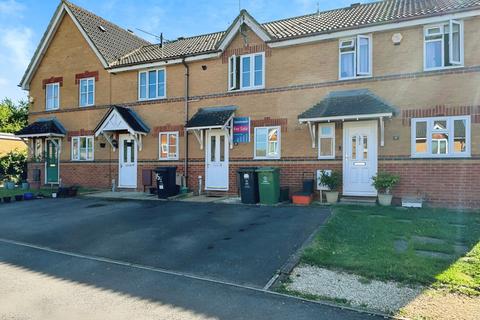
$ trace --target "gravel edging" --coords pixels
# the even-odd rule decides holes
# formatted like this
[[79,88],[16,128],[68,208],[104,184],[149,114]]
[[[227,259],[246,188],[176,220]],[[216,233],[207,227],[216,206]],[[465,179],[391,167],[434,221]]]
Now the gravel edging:
[[352,274],[334,271],[309,265],[299,265],[293,271],[290,277],[290,282],[285,284],[287,290],[295,291],[303,294],[323,297],[334,300],[343,300],[350,304],[351,306],[376,310],[386,313],[393,314],[423,293],[424,288],[420,286],[405,286],[393,281],[380,281],[376,280],[366,281],[362,277]]

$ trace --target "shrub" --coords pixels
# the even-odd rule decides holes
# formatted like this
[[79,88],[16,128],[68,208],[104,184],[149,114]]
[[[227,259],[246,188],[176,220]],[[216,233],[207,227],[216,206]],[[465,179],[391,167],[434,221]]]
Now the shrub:
[[0,179],[5,179],[9,181],[18,182],[26,178],[27,164],[27,156],[26,152],[14,150],[1,157],[0,158]]
[[372,177],[373,182],[372,184],[378,192],[383,193],[390,194],[391,188],[397,184],[400,180],[400,178],[398,175],[394,175],[387,172],[379,172],[377,175]]
[[334,170],[329,175],[326,171],[322,170],[321,173],[320,182],[321,184],[326,186],[332,191],[338,191],[340,188],[342,184],[342,175],[340,171]]

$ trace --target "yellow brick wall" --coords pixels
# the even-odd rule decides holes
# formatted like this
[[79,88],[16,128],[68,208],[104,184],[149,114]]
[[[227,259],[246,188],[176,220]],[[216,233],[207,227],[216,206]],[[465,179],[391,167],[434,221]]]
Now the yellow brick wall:
[[[317,157],[317,151],[311,148],[310,138],[306,126],[298,123],[297,116],[318,102],[331,91],[361,88],[367,88],[401,110],[432,107],[438,105],[454,106],[479,105],[478,84],[480,80],[480,72],[444,74],[416,78],[361,82],[338,81],[338,40],[330,40],[310,44],[281,48],[274,48],[266,59],[266,89],[314,83],[333,82],[327,86],[307,89],[267,93],[263,92],[214,98],[210,97],[190,102],[190,117],[198,108],[211,106],[238,105],[238,116],[250,116],[252,120],[265,118],[288,118],[288,129],[282,136],[282,157]],[[89,47],[68,16],[63,21],[32,81],[30,94],[35,100],[30,121],[50,115],[55,116],[64,124],[68,131],[93,130],[108,109],[79,109],[78,104],[78,87],[75,83],[75,74],[87,71],[100,71],[99,80],[96,84],[96,106],[137,102],[138,71],[133,71],[111,74],[104,70],[94,53]],[[412,28],[373,34],[373,76],[379,76],[423,72],[423,27]],[[152,132],[155,127],[167,125],[180,125],[184,124],[183,102],[139,104],[133,108],[153,130],[144,140],[144,147],[139,156],[139,160],[154,160],[158,158],[158,136]],[[227,65],[219,58],[190,63],[190,96],[196,96],[227,93]],[[386,121],[385,138],[385,147],[379,149],[379,154],[408,156],[410,152],[410,127],[402,125],[401,118]],[[479,45],[477,31],[480,26],[480,18],[465,19],[465,67],[480,65]],[[61,90],[61,112],[44,113],[45,94],[42,85],[42,80],[54,76],[63,76],[64,84]],[[182,65],[167,66],[167,98],[184,97],[184,69]],[[253,141],[249,144],[236,146],[229,155],[233,158],[253,158]],[[117,155],[107,148],[101,149],[98,144],[104,139],[97,139],[95,147],[95,160],[116,159]],[[480,147],[476,142],[480,136],[480,125],[472,124],[472,154],[480,155]],[[200,150],[195,138],[190,135],[190,154],[192,158],[204,158],[204,151]],[[336,156],[341,156],[342,132],[337,128]],[[238,35],[230,44],[229,49],[241,48],[244,44],[243,39]],[[392,45],[391,36],[398,31],[404,38],[399,46]],[[252,31],[247,31],[250,45],[263,43]],[[67,141],[61,160],[70,160],[70,147]],[[184,151],[184,138],[180,138],[180,158]],[[400,140],[394,140],[393,136],[398,136]],[[64,112],[68,108],[72,112]]]

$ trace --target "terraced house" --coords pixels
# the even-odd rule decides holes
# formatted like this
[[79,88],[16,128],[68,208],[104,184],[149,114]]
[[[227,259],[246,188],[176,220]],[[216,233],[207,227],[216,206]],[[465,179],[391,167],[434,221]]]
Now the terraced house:
[[480,0],[386,0],[260,24],[247,11],[242,11],[226,31],[179,39],[163,44],[151,44],[133,34],[67,1],[60,3],[20,84],[31,96],[30,125],[17,134],[31,142],[30,178],[46,183],[72,184],[139,189],[151,178],[149,169],[170,164],[187,178],[189,188],[197,191],[200,175],[204,190],[229,193],[237,193],[236,169],[245,166],[276,166],[281,168],[281,184],[299,190],[303,173],[313,174],[320,169],[338,169],[343,171],[343,195],[374,196],[376,192],[371,185],[371,177],[380,170],[401,174],[401,183],[394,191],[395,196],[420,195],[435,205],[480,206],[480,97],[479,93],[480,75]]

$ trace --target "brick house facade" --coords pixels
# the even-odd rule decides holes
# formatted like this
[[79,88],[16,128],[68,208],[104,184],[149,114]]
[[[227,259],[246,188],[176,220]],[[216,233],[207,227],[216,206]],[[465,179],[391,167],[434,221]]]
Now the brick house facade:
[[[32,154],[52,148],[51,139],[57,140],[59,177],[62,183],[98,187],[111,187],[113,179],[118,186],[123,162],[134,152],[134,174],[128,187],[142,190],[142,171],[161,166],[177,166],[177,171],[188,176],[188,188],[198,190],[199,175],[204,179],[202,189],[209,189],[205,176],[213,144],[208,138],[212,131],[226,131],[225,139],[215,141],[227,145],[227,184],[215,191],[237,193],[237,168],[247,166],[275,166],[281,168],[281,184],[290,187],[292,192],[300,190],[303,173],[314,174],[320,169],[341,169],[345,178],[356,171],[345,169],[346,160],[355,154],[356,164],[370,166],[370,145],[375,146],[375,172],[384,171],[400,174],[401,182],[393,191],[395,196],[421,196],[434,205],[480,207],[480,145],[480,98],[477,93],[480,80],[480,43],[477,39],[480,25],[480,8],[475,4],[443,8],[440,1],[419,1],[420,5],[434,6],[433,12],[409,7],[405,0],[388,0],[418,11],[406,20],[393,15],[380,24],[361,17],[369,10],[384,10],[374,3],[339,9],[340,22],[327,31],[313,28],[328,21],[328,12],[263,24],[259,24],[246,11],[242,11],[230,28],[224,32],[177,40],[162,47],[146,43],[127,32],[119,31],[116,26],[66,1],[61,2],[21,84],[33,100],[29,120],[33,124],[41,119],[56,118],[66,130],[65,135],[53,136],[24,132],[23,136],[31,138]],[[364,89],[397,111],[380,117],[370,112],[365,116],[329,118],[319,117],[301,122],[299,116],[336,92],[355,92]],[[250,117],[250,142],[229,145],[229,123],[222,129],[186,130],[185,125],[199,110],[223,106],[236,106],[235,117]],[[121,119],[117,123],[120,129],[95,132],[113,105],[130,109],[148,128],[148,132],[125,131]],[[361,130],[347,137],[345,127],[373,121],[373,135],[364,135]],[[48,183],[45,161],[31,163],[28,171],[41,170],[41,183]],[[333,123],[333,135],[326,145],[320,140],[321,128]],[[275,132],[267,131],[267,140],[259,141],[262,133],[255,128],[278,128]],[[231,82],[232,63],[236,62],[239,80]],[[348,23],[352,16],[364,22],[352,29]],[[364,188],[368,189],[371,179],[360,176]],[[298,31],[302,25],[311,24],[312,31]],[[327,157],[320,157],[319,145],[326,149]],[[269,154],[273,147],[272,156],[255,157],[256,152]],[[250,88],[243,88],[245,77],[250,77]],[[166,144],[167,133],[179,133]],[[101,41],[112,41],[109,52]],[[437,43],[450,50],[437,51]],[[154,76],[153,86],[149,87],[149,76]],[[447,44],[450,38],[461,46]],[[173,156],[162,159],[162,151]],[[232,90],[231,85],[239,85],[239,90]],[[351,61],[350,49],[355,52]],[[112,141],[120,145],[114,149]],[[106,32],[111,37],[100,37]],[[457,58],[458,64],[449,64]],[[249,68],[238,70],[248,64]]]

